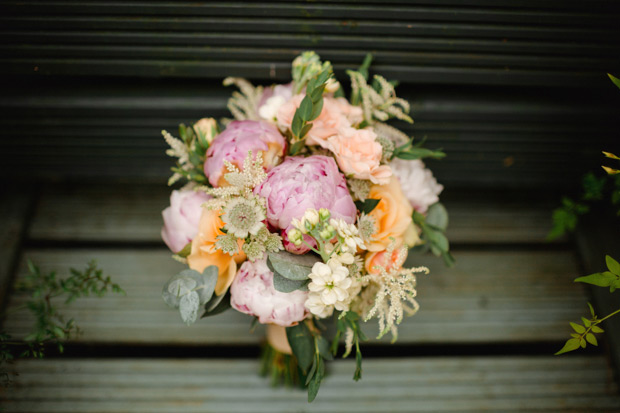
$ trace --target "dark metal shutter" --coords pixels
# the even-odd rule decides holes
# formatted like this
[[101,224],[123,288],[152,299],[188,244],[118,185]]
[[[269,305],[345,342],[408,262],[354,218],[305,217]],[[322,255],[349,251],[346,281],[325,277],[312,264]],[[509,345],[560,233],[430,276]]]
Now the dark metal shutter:
[[223,76],[244,76],[263,83],[289,79],[290,60],[302,50],[313,49],[341,69],[357,66],[367,51],[375,55],[374,71],[401,82],[400,94],[412,101],[415,125],[407,130],[418,137],[428,136],[430,145],[444,147],[450,158],[432,165],[439,178],[448,185],[538,187],[566,184],[600,163],[599,150],[617,147],[620,98],[604,73],[620,73],[620,11],[615,1],[414,1],[369,2],[365,1],[316,2],[292,1],[253,2],[85,1],[49,1],[5,2],[0,5],[0,73],[8,84],[0,101],[3,145],[6,154],[3,169],[15,176],[104,179],[123,177],[163,179],[169,164],[158,130],[175,128],[176,122],[226,114],[224,107],[228,92],[220,86]]

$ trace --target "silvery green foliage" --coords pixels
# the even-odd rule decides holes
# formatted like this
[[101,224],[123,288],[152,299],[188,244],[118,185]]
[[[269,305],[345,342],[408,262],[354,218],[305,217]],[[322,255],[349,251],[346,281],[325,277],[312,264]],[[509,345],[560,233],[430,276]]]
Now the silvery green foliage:
[[218,276],[218,270],[216,266],[207,266],[202,274],[194,270],[187,269],[172,277],[164,286],[162,296],[165,302],[170,306],[175,308],[179,308],[182,320],[188,325],[192,324],[197,320],[199,308],[208,302],[212,297]]

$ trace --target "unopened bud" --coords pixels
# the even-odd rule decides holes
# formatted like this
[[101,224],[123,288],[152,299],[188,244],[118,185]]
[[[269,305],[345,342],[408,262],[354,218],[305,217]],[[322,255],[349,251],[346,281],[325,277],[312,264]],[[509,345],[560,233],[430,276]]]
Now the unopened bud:
[[331,215],[329,210],[325,208],[321,208],[319,211],[319,216],[322,221],[325,221],[329,220]]

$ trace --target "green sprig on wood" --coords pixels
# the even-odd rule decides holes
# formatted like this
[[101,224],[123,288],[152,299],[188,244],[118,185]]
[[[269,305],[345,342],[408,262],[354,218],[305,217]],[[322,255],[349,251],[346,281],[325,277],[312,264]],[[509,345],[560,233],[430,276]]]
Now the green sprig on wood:
[[9,333],[4,331],[0,332],[0,374],[4,385],[9,385],[11,381],[5,365],[15,359],[31,357],[36,358],[43,358],[47,348],[56,348],[58,352],[63,353],[65,341],[81,333],[74,319],[66,319],[56,304],[59,300],[63,300],[67,306],[79,298],[89,296],[101,297],[110,292],[124,294],[123,290],[99,269],[95,261],[91,261],[83,271],[71,268],[69,277],[59,278],[55,272],[44,273],[32,262],[28,259],[27,264],[29,272],[26,277],[15,285],[15,290],[30,295],[24,306],[13,308],[4,313],[5,317],[13,312],[28,311],[34,316],[35,324],[32,331],[23,339],[14,338]]

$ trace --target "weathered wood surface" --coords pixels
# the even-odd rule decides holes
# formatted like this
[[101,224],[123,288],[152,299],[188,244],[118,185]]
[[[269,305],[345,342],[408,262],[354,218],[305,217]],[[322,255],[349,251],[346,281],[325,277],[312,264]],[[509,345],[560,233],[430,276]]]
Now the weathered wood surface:
[[364,378],[357,384],[350,379],[355,365],[350,361],[338,361],[331,364],[331,374],[326,378],[317,398],[312,404],[306,404],[306,393],[300,390],[268,388],[268,380],[257,376],[258,362],[245,360],[213,360],[197,359],[175,360],[142,359],[138,360],[116,359],[99,360],[91,359],[23,361],[15,364],[20,373],[17,387],[1,391],[3,412],[127,412],[218,412],[364,412],[523,412],[616,412],[620,410],[620,398],[615,394],[616,386],[610,379],[609,370],[603,357],[524,357],[489,357],[410,359],[368,359],[364,361]]
[[[571,251],[463,251],[455,253],[459,265],[452,269],[446,269],[441,261],[433,257],[410,255],[412,265],[426,265],[432,269],[432,274],[418,276],[418,299],[422,311],[403,322],[399,331],[399,343],[464,343],[560,341],[569,333],[568,321],[584,316],[587,308],[581,285],[571,282],[577,275],[577,265]],[[198,345],[235,343],[248,344],[259,342],[264,337],[260,328],[254,335],[248,332],[252,318],[232,310],[217,317],[204,319],[189,328],[181,322],[178,311],[167,307],[161,298],[161,289],[168,279],[184,267],[172,260],[167,250],[134,250],[127,248],[122,250],[93,249],[65,250],[60,249],[28,250],[23,254],[40,265],[42,269],[57,269],[59,274],[66,273],[69,267],[81,268],[93,257],[126,291],[128,295],[77,300],[67,314],[75,317],[84,332],[78,341],[88,343],[164,344],[185,344]],[[25,334],[33,321],[24,313],[13,313],[6,322],[6,329],[19,334]],[[374,320],[364,328],[372,338],[378,333]],[[12,295],[10,305],[17,306],[24,303],[24,296]],[[18,276],[25,275],[26,267],[22,264]]]
[[[170,189],[162,185],[99,185],[93,186],[76,185],[72,186],[49,186],[44,189],[33,219],[29,234],[30,240],[109,242],[161,242],[160,230],[163,223],[160,211],[169,205]],[[483,192],[447,192],[442,199],[448,209],[450,216],[448,236],[452,243],[543,243],[551,223],[550,212],[559,201],[553,197],[540,197],[532,203],[533,196],[519,196],[515,194],[499,193],[497,199]]]

